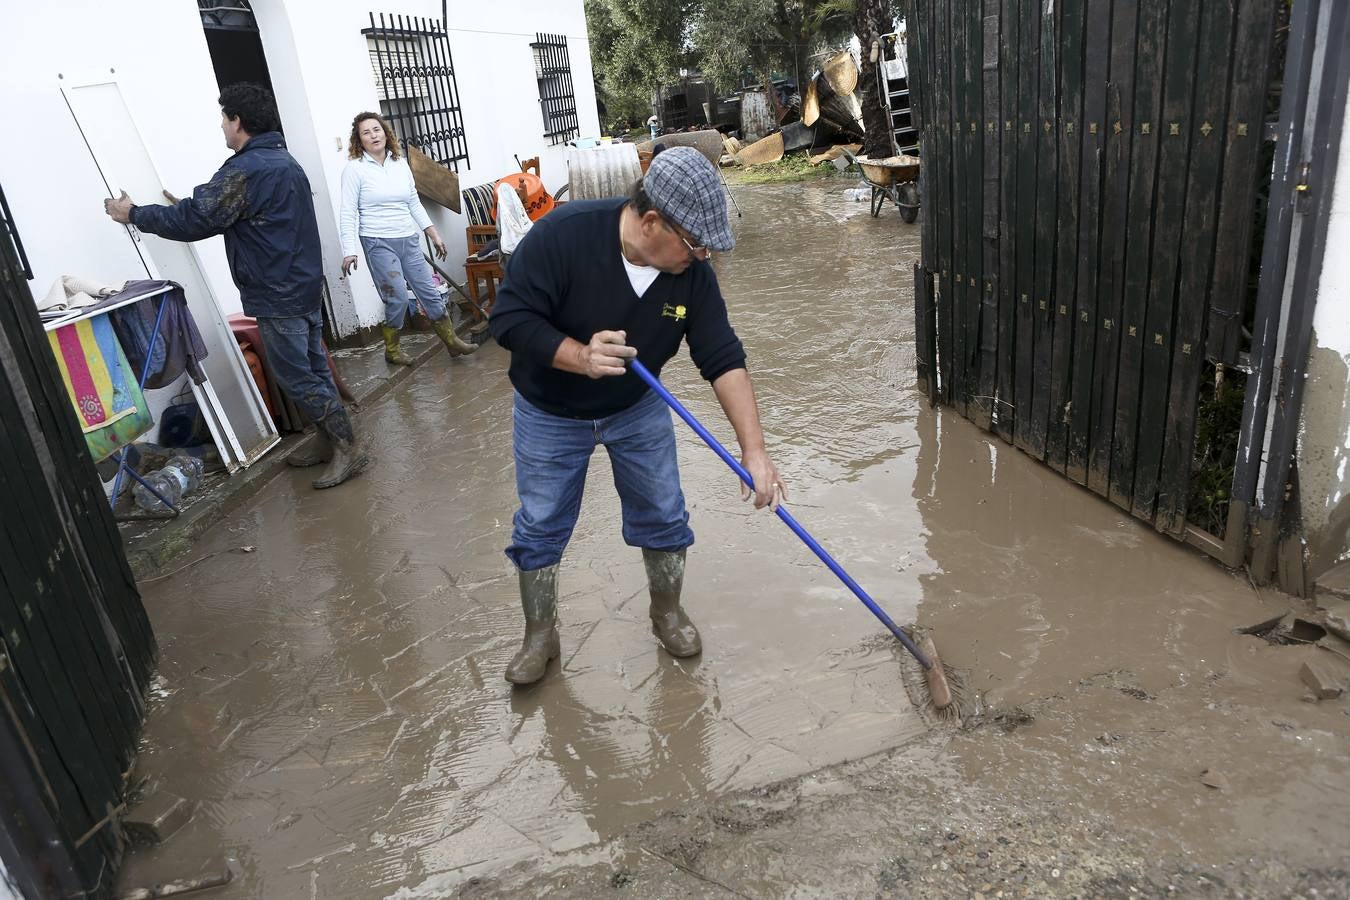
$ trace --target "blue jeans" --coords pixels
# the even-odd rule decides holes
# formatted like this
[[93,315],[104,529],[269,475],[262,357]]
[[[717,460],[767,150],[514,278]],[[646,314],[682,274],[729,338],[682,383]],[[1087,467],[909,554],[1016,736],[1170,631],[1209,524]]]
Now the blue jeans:
[[412,235],[400,238],[360,237],[371,276],[384,303],[386,324],[401,329],[413,304],[407,293],[410,285],[430,320],[437,321],[445,317],[447,310],[441,295],[434,282],[432,269],[423,255],[419,235]]
[[650,392],[629,409],[599,420],[582,420],[559,417],[537,409],[516,393],[513,411],[513,448],[520,509],[515,513],[512,542],[505,553],[521,571],[530,571],[558,563],[571,536],[579,514],[590,456],[597,445],[604,445],[610,457],[615,486],[621,501],[623,538],[629,546],[665,551],[676,551],[694,543],[679,477],[672,414],[657,394]]
[[309,420],[317,424],[342,406],[328,363],[322,336],[322,316],[318,310],[303,316],[258,317],[257,321],[269,368],[282,389]]

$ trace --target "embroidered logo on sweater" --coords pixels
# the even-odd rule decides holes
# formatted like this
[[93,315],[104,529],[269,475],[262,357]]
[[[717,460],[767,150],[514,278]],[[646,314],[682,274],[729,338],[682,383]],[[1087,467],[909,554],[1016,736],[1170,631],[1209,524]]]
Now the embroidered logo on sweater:
[[677,322],[685,319],[687,312],[685,305],[677,305],[663,304],[661,316],[675,319]]

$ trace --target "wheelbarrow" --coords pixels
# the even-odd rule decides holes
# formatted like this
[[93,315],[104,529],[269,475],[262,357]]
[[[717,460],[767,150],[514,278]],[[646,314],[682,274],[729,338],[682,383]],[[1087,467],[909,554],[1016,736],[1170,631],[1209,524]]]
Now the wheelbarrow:
[[910,225],[916,221],[920,205],[920,195],[917,181],[920,163],[919,157],[900,155],[881,160],[872,160],[865,156],[857,156],[844,149],[845,156],[860,167],[864,179],[871,187],[871,216],[878,217],[886,200],[890,199],[899,208],[902,220]]

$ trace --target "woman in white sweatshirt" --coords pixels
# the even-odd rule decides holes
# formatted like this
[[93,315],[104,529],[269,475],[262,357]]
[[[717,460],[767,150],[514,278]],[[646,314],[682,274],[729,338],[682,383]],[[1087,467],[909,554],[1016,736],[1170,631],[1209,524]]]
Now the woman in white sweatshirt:
[[382,327],[387,362],[405,366],[412,363],[399,349],[399,333],[413,304],[407,293],[410,286],[452,356],[471,354],[478,348],[456,336],[444,301],[434,282],[432,270],[422,254],[419,232],[426,235],[439,259],[447,257],[446,247],[419,200],[412,174],[390,125],[376,112],[360,112],[353,120],[348,150],[350,160],[343,172],[340,232],[343,253],[342,270],[345,276],[357,267],[357,244],[362,247],[371,275],[385,305],[385,321]]

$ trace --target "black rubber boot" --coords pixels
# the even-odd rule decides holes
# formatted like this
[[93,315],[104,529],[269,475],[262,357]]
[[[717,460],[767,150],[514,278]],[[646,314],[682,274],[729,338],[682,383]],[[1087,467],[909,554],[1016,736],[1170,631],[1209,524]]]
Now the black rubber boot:
[[556,621],[557,564],[532,571],[519,571],[519,590],[525,618],[525,633],[521,648],[506,668],[505,679],[517,685],[527,685],[539,681],[545,674],[549,661],[560,656],[560,641]]
[[293,467],[305,468],[329,462],[333,454],[332,443],[323,429],[316,427],[316,432],[306,444],[294,451],[286,457],[287,464]]
[[334,487],[352,478],[365,469],[369,462],[369,457],[357,441],[350,418],[345,409],[340,408],[324,418],[317,426],[327,435],[332,447],[332,456],[324,472],[311,483],[315,489],[325,489]]
[[701,652],[701,640],[698,630],[683,610],[680,602],[685,566],[686,550],[660,551],[644,548],[642,552],[648,579],[651,602],[650,611],[653,632],[671,655],[678,658],[693,657]]

